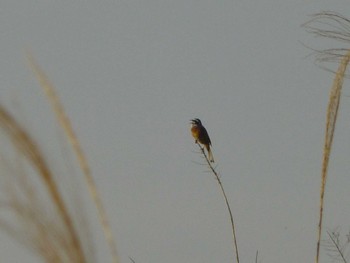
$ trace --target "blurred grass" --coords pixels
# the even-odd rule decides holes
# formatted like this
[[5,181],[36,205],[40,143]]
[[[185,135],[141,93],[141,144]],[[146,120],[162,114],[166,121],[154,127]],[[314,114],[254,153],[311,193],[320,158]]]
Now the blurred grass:
[[[92,247],[92,237],[81,218],[77,218],[71,209],[79,213],[80,207],[67,208],[77,200],[68,200],[58,185],[57,178],[64,179],[56,174],[48,161],[49,156],[45,155],[40,147],[40,141],[36,142],[28,130],[17,121],[4,107],[0,104],[0,131],[8,147],[1,147],[0,158],[2,187],[0,197],[0,228],[21,243],[36,253],[45,262],[59,262],[76,263],[96,262]],[[69,120],[64,111],[51,83],[30,54],[28,53],[29,63],[38,80],[40,85],[46,93],[48,99],[51,104],[58,121],[73,149],[86,182],[92,199],[96,207],[113,262],[119,262],[115,243],[106,213],[96,187],[87,161]],[[10,155],[11,149],[15,154],[15,159]]]
[[73,129],[70,121],[67,115],[66,115],[53,86],[50,82],[46,75],[36,62],[29,51],[27,54],[29,64],[33,71],[35,73],[40,85],[45,92],[49,100],[56,115],[57,120],[65,132],[67,138],[70,143],[77,158],[81,169],[85,178],[87,185],[91,198],[95,205],[97,209],[101,224],[104,232],[105,238],[109,247],[112,258],[114,263],[118,263],[118,256],[117,252],[116,245],[108,219],[108,217],[99,194],[96,185],[92,176],[90,168],[87,160]]
[[[0,226],[8,233],[12,234],[21,242],[25,240],[28,245],[44,258],[46,262],[87,262],[81,241],[72,217],[69,212],[55,180],[53,172],[40,148],[24,127],[21,126],[6,109],[0,105],[0,127],[6,137],[12,145],[18,157],[15,163],[8,161],[2,156],[1,161],[3,169],[3,176],[7,176],[7,198],[2,201],[2,207],[6,207],[15,216],[15,220],[12,218],[0,217]],[[20,161],[27,165],[34,171],[46,193],[47,198],[43,199],[39,197],[40,191],[30,178],[27,173],[26,169],[20,169],[21,166]],[[19,231],[17,225],[12,222],[20,221],[25,230]],[[48,211],[54,215],[47,217]],[[50,209],[46,208],[50,205]]]

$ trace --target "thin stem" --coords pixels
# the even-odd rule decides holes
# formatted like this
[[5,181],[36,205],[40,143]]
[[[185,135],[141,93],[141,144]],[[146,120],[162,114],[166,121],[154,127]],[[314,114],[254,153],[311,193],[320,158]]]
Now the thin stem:
[[228,201],[228,199],[224,190],[223,185],[218,174],[213,166],[213,164],[208,158],[203,147],[197,142],[197,144],[199,147],[210,169],[213,173],[219,185],[225,201],[230,217],[231,226],[232,230],[233,240],[233,247],[236,255],[236,259],[237,263],[239,263],[239,256],[237,242],[233,217],[230,205]]

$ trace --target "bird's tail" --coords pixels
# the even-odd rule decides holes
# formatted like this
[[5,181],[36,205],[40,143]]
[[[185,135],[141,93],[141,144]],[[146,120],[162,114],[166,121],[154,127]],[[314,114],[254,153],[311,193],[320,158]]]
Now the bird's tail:
[[208,152],[208,158],[210,162],[214,162],[214,160],[212,152],[210,148],[210,145],[206,145],[206,148]]

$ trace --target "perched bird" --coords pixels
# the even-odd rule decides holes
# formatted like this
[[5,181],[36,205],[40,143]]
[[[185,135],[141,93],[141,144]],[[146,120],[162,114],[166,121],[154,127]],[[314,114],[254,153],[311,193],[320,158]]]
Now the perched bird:
[[214,159],[210,148],[211,144],[211,141],[206,129],[205,128],[202,124],[200,120],[197,118],[192,120],[191,121],[192,126],[191,129],[191,133],[195,140],[195,143],[199,143],[198,142],[205,146],[208,152],[208,159],[211,161],[209,162],[214,162]]

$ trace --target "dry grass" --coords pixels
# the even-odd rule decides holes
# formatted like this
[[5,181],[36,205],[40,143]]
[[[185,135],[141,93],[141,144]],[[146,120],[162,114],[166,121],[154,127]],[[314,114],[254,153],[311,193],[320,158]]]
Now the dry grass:
[[[56,180],[63,177],[56,175],[48,163],[47,158],[30,134],[5,108],[0,105],[0,130],[1,142],[6,144],[0,153],[1,178],[2,182],[0,194],[0,228],[21,243],[35,252],[45,262],[56,263],[80,263],[96,262],[93,251],[92,238],[85,224],[80,207],[68,208],[68,204],[78,200],[71,200],[64,196]],[[97,208],[99,217],[105,234],[106,241],[109,245],[112,261],[119,263],[115,244],[105,211],[95,185],[86,159],[68,118],[65,114],[51,83],[32,57],[28,56],[31,67],[36,75],[41,87],[44,89],[57,117],[59,123],[65,132],[80,165],[80,169],[84,175],[92,198]],[[14,151],[15,158],[8,156]]]
[[[336,124],[344,78],[345,78],[346,70],[350,60],[350,49],[339,48],[341,49],[328,49],[323,51],[319,51],[319,61],[338,61],[339,65],[335,75],[332,87],[330,91],[329,100],[327,110],[325,134],[323,153],[323,157],[321,177],[320,203],[319,214],[318,233],[315,263],[319,262],[320,247],[322,232],[323,215],[325,190],[328,171],[329,162]],[[350,43],[350,20],[343,17],[340,14],[332,12],[323,12],[313,16],[311,20],[304,25],[311,33],[317,36],[325,37],[342,41],[348,44]]]
[[323,156],[322,169],[321,180],[320,203],[318,233],[317,247],[316,262],[319,263],[319,257],[320,243],[322,231],[322,226],[324,203],[324,198],[326,182],[327,177],[328,173],[328,168],[332,145],[336,123],[339,106],[340,102],[341,92],[346,69],[349,63],[350,59],[350,51],[346,54],[345,54],[340,64],[334,80],[333,85],[330,92],[328,106],[327,110],[325,138],[323,150]]
[[[2,212],[7,211],[7,216],[3,214],[0,218],[0,227],[35,251],[47,262],[89,262],[89,260],[84,252],[83,245],[73,219],[67,207],[55,181],[53,172],[50,168],[44,154],[41,151],[38,145],[25,129],[0,105],[0,128],[12,146],[17,156],[16,161],[12,162],[1,156],[2,172],[2,179],[5,178],[7,182],[3,190],[6,194],[1,200],[1,204]],[[31,170],[37,178],[35,179],[41,183],[42,188],[39,190],[33,179],[30,175]]]
[[57,95],[56,95],[54,87],[45,74],[35,61],[31,54],[28,51],[28,58],[30,66],[36,75],[41,87],[42,87],[51,103],[53,109],[56,115],[57,119],[61,126],[64,130],[68,140],[70,142],[78,160],[81,169],[83,173],[92,199],[96,206],[100,220],[105,236],[105,238],[108,244],[112,257],[114,263],[118,263],[119,261],[115,242],[105,209],[98,193],[97,188],[93,179],[89,166],[79,142],[75,134],[69,119],[65,113]]
[[209,168],[213,174],[218,183],[220,187],[221,192],[223,195],[227,209],[229,213],[230,220],[232,233],[233,241],[233,251],[235,252],[235,256],[237,263],[241,262],[240,261],[238,248],[234,222],[233,217],[232,211],[225,192],[222,182],[218,173],[206,153],[204,149],[200,144],[201,143],[197,142],[196,143],[200,149],[204,157]]

